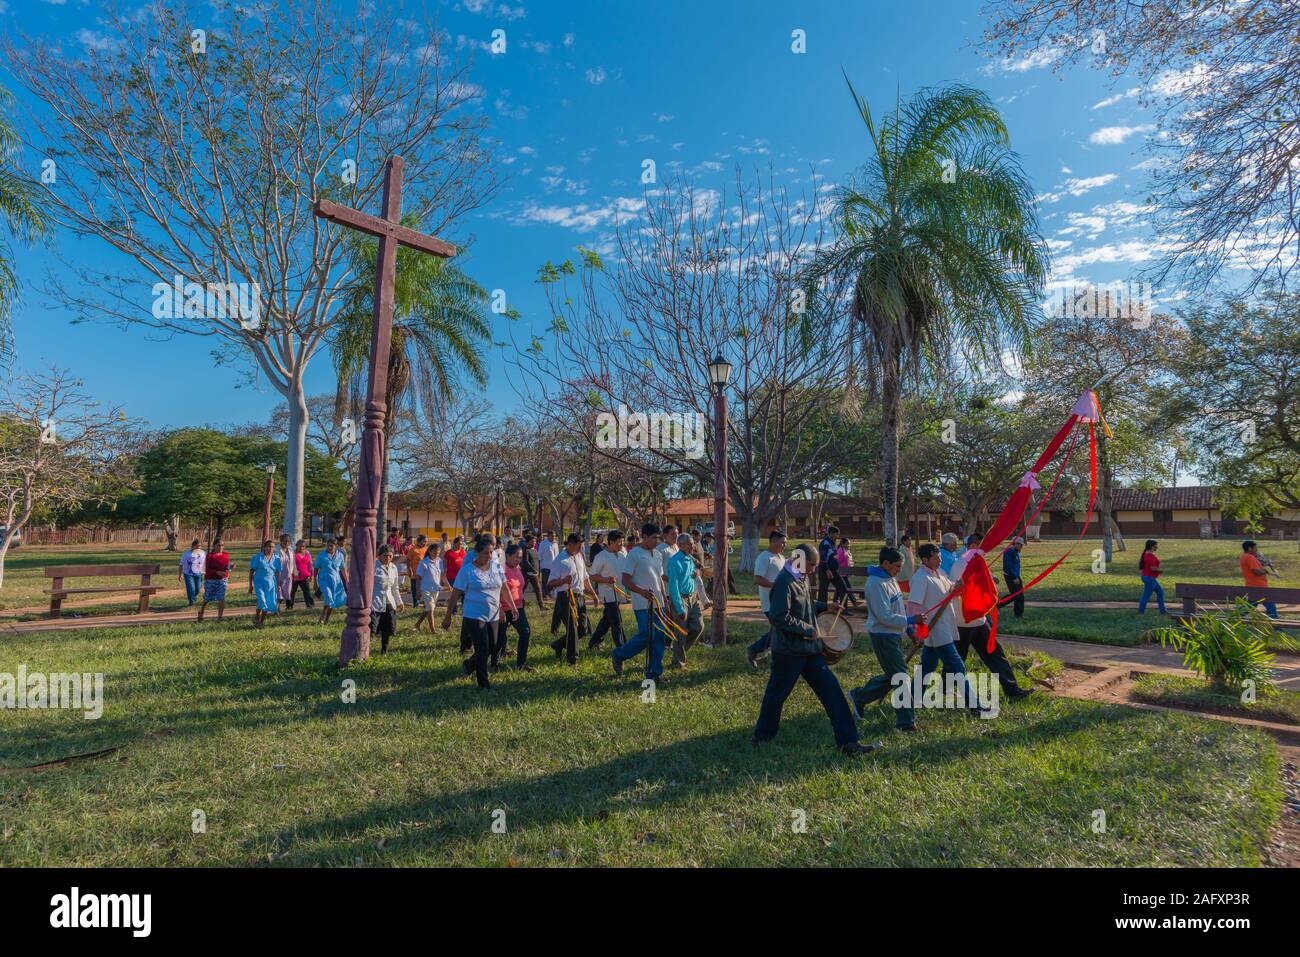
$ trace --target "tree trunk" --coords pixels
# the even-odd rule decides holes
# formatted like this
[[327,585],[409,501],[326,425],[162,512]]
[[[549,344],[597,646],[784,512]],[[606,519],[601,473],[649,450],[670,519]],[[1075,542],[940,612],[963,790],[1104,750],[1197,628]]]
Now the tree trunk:
[[216,517],[216,525],[209,543],[223,537],[225,517],[223,514]]
[[166,551],[177,551],[177,546],[176,541],[179,529],[179,515],[174,515],[168,517],[164,523],[164,530],[167,542]]
[[1112,514],[1114,475],[1110,467],[1106,437],[1102,435],[1098,437],[1097,490],[1097,501],[1096,506],[1103,538],[1103,551],[1107,567],[1111,564],[1116,545],[1121,552],[1126,550],[1122,534]]
[[308,416],[304,387],[301,378],[294,378],[286,395],[289,411],[288,442],[288,458],[285,475],[285,500],[282,530],[295,542],[302,537],[302,518],[304,496],[305,466],[305,450]]
[[[739,568],[752,571],[754,567],[759,549],[758,544],[758,523],[753,515],[744,515],[741,520],[742,544]],[[725,525],[721,532],[725,535]]]
[[384,436],[381,465],[382,471],[378,506],[379,526],[382,530],[381,540],[386,541],[389,523],[387,517],[389,490],[389,469],[390,451],[393,434],[393,419],[391,415],[385,419]]
[[11,523],[7,529],[3,537],[0,537],[0,589],[2,589],[4,581],[5,561],[12,539],[19,529]]
[[882,529],[886,546],[895,546],[899,540],[897,520],[899,487],[899,458],[901,423],[901,386],[900,359],[895,353],[886,357],[883,369],[882,398],[882,468],[884,483],[882,498]]
[[595,474],[594,469],[589,473],[589,478],[587,498],[587,508],[584,529],[584,541],[589,543],[591,539],[591,529],[593,518],[595,490]]

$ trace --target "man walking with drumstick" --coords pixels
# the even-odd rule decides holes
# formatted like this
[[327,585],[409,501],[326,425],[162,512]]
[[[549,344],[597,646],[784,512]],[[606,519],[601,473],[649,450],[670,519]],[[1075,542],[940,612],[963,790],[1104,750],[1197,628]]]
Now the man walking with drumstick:
[[831,722],[837,746],[842,753],[850,756],[872,752],[875,748],[860,743],[857,729],[843,691],[824,656],[816,625],[816,615],[825,610],[840,611],[841,606],[812,600],[808,581],[818,568],[817,552],[809,545],[801,544],[777,576],[770,594],[770,618],[772,622],[771,669],[752,739],[756,745],[776,738],[784,703],[801,677],[807,682],[819,699]]
[[[883,672],[873,677],[863,686],[849,691],[856,715],[863,719],[865,706],[886,696],[894,686],[896,674],[906,681],[907,665],[902,646],[903,634],[912,632],[913,626],[926,624],[925,614],[907,615],[900,587],[896,579],[902,567],[902,554],[894,548],[884,546],[879,553],[879,564],[868,568],[865,590],[868,608],[867,632]],[[896,726],[899,731],[912,732],[916,730],[913,709],[899,706],[896,710]]]

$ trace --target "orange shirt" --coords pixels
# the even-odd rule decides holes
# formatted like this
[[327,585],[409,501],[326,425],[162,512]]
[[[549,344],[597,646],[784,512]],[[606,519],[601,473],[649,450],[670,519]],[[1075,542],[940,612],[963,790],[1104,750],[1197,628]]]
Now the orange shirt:
[[408,568],[408,573],[411,578],[418,578],[418,567],[424,556],[428,550],[428,546],[421,548],[413,545],[407,552],[405,557]]
[[1254,586],[1267,587],[1268,581],[1261,562],[1257,556],[1243,552],[1240,559],[1240,565],[1245,586]]

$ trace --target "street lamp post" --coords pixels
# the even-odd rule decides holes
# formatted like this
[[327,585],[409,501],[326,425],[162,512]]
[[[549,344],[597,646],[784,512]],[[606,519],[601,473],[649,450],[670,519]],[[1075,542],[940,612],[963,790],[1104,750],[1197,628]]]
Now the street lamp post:
[[270,537],[271,511],[274,483],[274,476],[276,469],[276,464],[269,464],[263,467],[267,475],[262,532],[262,542],[267,541]]
[[725,390],[733,367],[719,353],[708,366],[708,373],[714,401],[715,469],[714,496],[714,528],[715,546],[713,576],[713,605],[711,623],[711,640],[713,645],[719,647],[726,644],[727,555],[728,551],[726,538],[728,465],[727,460],[727,415]]

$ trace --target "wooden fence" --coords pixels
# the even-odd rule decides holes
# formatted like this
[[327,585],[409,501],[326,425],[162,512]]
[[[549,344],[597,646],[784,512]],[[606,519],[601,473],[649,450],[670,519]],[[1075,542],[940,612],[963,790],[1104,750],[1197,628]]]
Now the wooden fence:
[[[167,540],[166,531],[160,526],[133,528],[74,527],[64,529],[33,527],[23,529],[22,540],[25,545],[75,545],[105,543],[137,544],[152,543],[165,544]],[[241,526],[227,526],[223,532],[223,541],[227,544],[254,543],[260,540],[261,527]],[[176,537],[178,546],[184,548],[195,538],[206,544],[209,536],[209,530],[205,527],[180,529]]]

